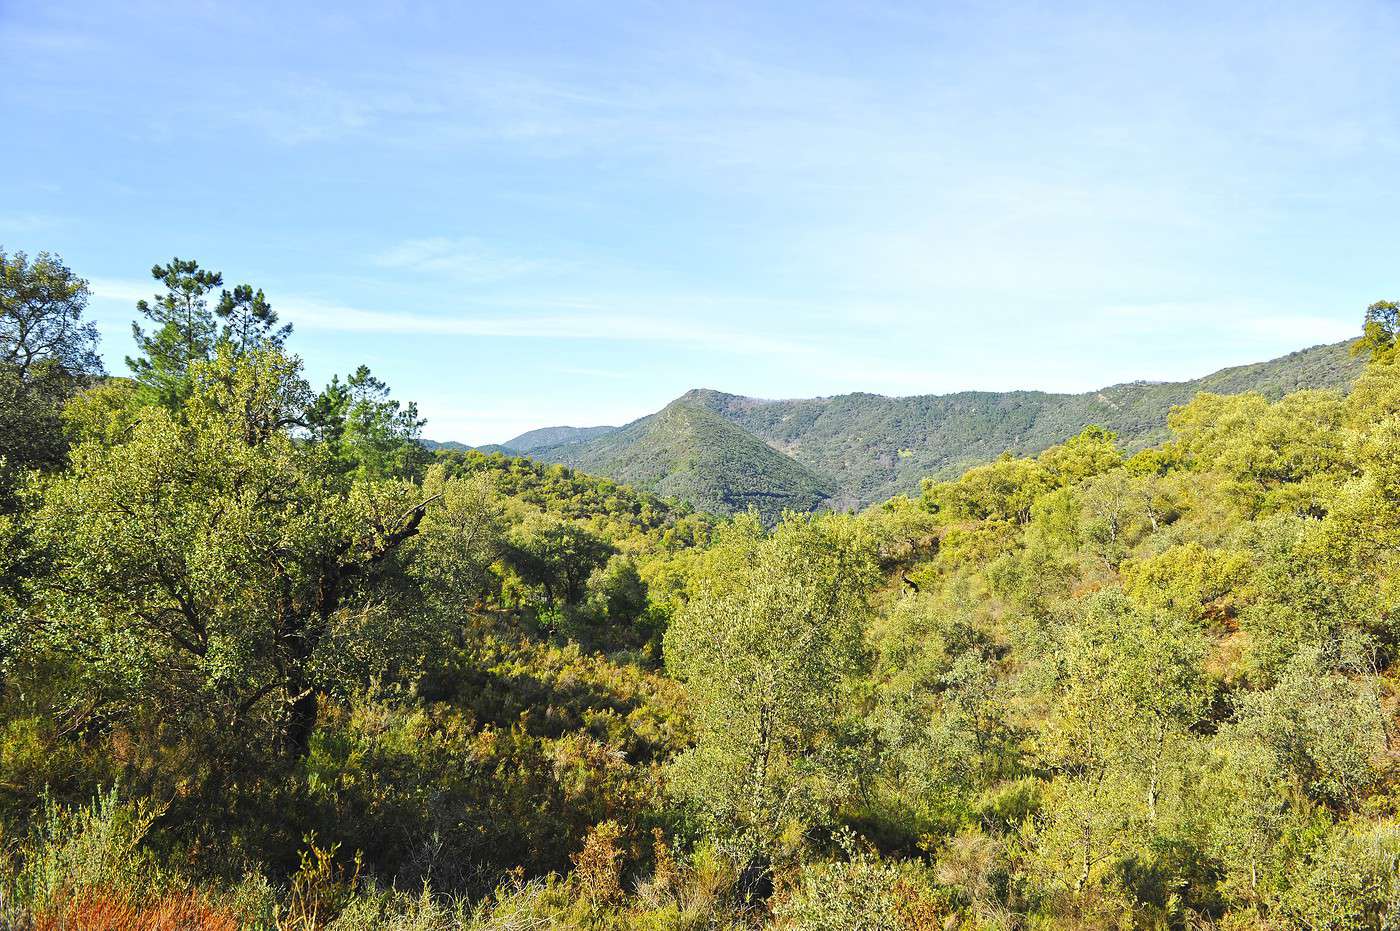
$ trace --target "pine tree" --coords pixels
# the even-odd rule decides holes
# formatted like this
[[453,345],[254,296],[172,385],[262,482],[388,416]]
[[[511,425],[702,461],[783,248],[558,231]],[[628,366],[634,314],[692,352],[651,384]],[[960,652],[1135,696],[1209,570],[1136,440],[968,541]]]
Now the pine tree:
[[221,273],[200,268],[198,261],[175,257],[168,265],[152,267],[152,277],[167,289],[152,301],[140,300],[136,307],[154,326],[149,334],[133,321],[133,336],[142,355],[127,358],[128,365],[151,399],[174,411],[190,393],[189,367],[195,362],[209,359],[215,342],[216,323],[205,296],[223,284]]

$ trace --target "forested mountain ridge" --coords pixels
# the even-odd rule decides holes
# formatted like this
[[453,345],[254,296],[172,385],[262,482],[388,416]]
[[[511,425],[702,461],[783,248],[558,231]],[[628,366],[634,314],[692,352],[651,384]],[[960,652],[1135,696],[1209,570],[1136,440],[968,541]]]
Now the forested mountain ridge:
[[[1017,456],[1036,453],[1095,423],[1116,432],[1125,448],[1134,452],[1165,439],[1167,412],[1203,391],[1228,394],[1256,391],[1273,400],[1291,391],[1309,388],[1347,388],[1360,371],[1363,363],[1348,353],[1346,342],[1308,348],[1270,361],[1229,368],[1186,382],[1130,382],[1076,395],[1028,391],[982,392],[894,397],[863,393],[797,400],[765,400],[694,388],[673,403],[703,406],[805,468],[777,467],[770,458],[761,463],[734,451],[755,448],[722,431],[709,431],[730,446],[729,454],[668,445],[668,460],[703,460],[703,476],[695,482],[672,481],[664,490],[655,485],[654,471],[640,466],[653,456],[647,444],[632,452],[629,445],[651,434],[641,427],[650,417],[595,439],[576,435],[560,445],[541,445],[528,451],[533,457],[566,463],[669,494],[682,490],[703,495],[691,502],[700,507],[726,511],[757,496],[774,501],[808,502],[817,490],[828,495],[824,503],[837,507],[862,507],[896,495],[914,493],[926,476],[947,477],[1009,451]],[[797,485],[776,484],[791,477]],[[512,441],[504,445],[523,451]]]
[[502,449],[520,453],[529,453],[540,448],[572,443],[583,442],[614,431],[619,428],[611,426],[574,427],[570,426],[556,426],[531,430],[498,444]]
[[569,443],[582,442],[618,429],[610,426],[601,426],[578,428],[566,426],[540,428],[526,432],[501,443],[494,443],[475,447],[456,441],[437,441],[421,437],[417,442],[430,451],[442,450],[462,452],[473,450],[489,454],[497,452],[508,455],[527,455],[539,448]]
[[785,510],[812,510],[827,502],[834,486],[805,466],[703,406],[680,399],[654,414],[592,439],[537,448],[530,455],[545,462],[558,462],[639,486],[667,497],[679,498],[700,509],[724,513],[740,512],[754,506],[765,518],[775,518]]

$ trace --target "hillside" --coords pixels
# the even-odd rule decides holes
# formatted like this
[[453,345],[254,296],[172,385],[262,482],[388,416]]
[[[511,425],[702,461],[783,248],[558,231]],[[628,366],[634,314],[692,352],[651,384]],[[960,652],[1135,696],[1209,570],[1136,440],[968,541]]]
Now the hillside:
[[[727,449],[684,448],[681,434],[668,437],[665,462],[704,461],[703,471],[690,473],[659,464],[665,475],[694,474],[705,497],[693,503],[708,508],[733,499],[805,500],[815,488],[831,489],[830,505],[842,507],[864,506],[896,494],[916,492],[923,477],[948,477],[1009,450],[1020,455],[1038,452],[1095,423],[1117,432],[1124,447],[1133,451],[1163,440],[1168,411],[1202,391],[1230,394],[1256,390],[1272,399],[1302,388],[1346,388],[1361,370],[1361,361],[1350,356],[1346,343],[1313,347],[1265,362],[1230,368],[1187,382],[1120,384],[1080,395],[1030,391],[974,392],[892,398],[866,392],[802,400],[759,400],[706,389],[692,390],[672,404],[705,409],[805,469],[779,468],[771,458],[762,466],[753,458],[753,445],[716,429],[688,434],[703,444],[706,436],[722,437]],[[533,456],[578,465],[614,478],[654,487],[648,475],[654,439],[645,417],[626,428],[583,442],[532,450]],[[629,446],[643,435],[648,441],[635,450]],[[777,484],[791,477],[797,485]],[[677,477],[672,487],[686,484]]]
[[549,462],[559,462],[689,502],[699,509],[727,512],[756,508],[764,517],[777,517],[784,509],[811,510],[823,504],[831,496],[832,486],[801,464],[769,447],[761,440],[703,406],[679,400],[658,412],[586,442],[562,444],[533,450],[531,456]]
[[[47,256],[35,266],[0,259],[0,440],[9,436],[0,479],[0,920],[3,931],[281,928],[302,931],[711,929],[715,931],[1162,928],[1379,931],[1400,927],[1399,728],[1400,302],[1369,307],[1355,390],[1194,396],[1160,433],[1161,411],[1196,391],[1349,383],[1349,360],[1330,346],[1176,385],[1127,384],[1084,395],[1020,393],[770,402],[696,391],[617,431],[545,448],[541,457],[420,447],[418,414],[363,368],[317,393],[281,340],[217,346],[188,366],[182,395],[154,392],[185,351],[180,341],[148,343],[144,381],[101,377],[75,309],[52,310],[52,293],[81,293],[72,272]],[[1089,417],[1161,446],[1128,456],[1103,429],[1084,430],[1034,456],[997,459],[855,514],[821,509],[834,485],[734,421],[783,437],[800,453],[860,450],[915,437],[904,463],[943,445],[957,455],[1073,429]],[[60,358],[92,365],[33,378],[23,368],[59,332]],[[196,265],[179,260],[154,274],[172,284],[162,304],[176,307]],[[769,521],[716,518],[670,498],[721,511],[757,507]],[[201,314],[186,336],[212,329],[213,309],[187,304]],[[643,490],[546,457],[637,480]]]
[[525,454],[541,448],[572,443],[584,442],[617,430],[612,426],[596,426],[579,428],[570,426],[554,426],[531,430],[503,442],[498,446],[504,450]]

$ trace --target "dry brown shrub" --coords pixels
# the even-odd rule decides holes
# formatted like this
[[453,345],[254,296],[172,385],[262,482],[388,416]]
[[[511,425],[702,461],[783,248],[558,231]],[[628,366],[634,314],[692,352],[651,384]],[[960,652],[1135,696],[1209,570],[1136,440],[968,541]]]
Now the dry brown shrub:
[[581,884],[585,896],[593,905],[606,905],[617,901],[623,896],[620,882],[622,851],[618,844],[622,831],[615,821],[605,821],[596,825],[590,830],[580,851],[572,856],[575,867],[575,876]]
[[238,931],[238,920],[215,908],[202,898],[190,893],[170,893],[151,903],[137,905],[124,896],[102,891],[86,891],[63,899],[34,917],[33,931]]

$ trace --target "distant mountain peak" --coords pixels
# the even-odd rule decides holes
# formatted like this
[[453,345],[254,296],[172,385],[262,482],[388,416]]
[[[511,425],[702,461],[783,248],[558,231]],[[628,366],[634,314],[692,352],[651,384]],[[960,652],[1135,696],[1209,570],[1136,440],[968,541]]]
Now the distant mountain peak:
[[532,455],[546,461],[559,462],[686,501],[699,508],[722,512],[742,511],[754,506],[765,518],[774,519],[783,509],[812,510],[824,505],[832,491],[832,483],[686,394],[664,406],[661,410],[587,442],[562,444],[536,450]]

